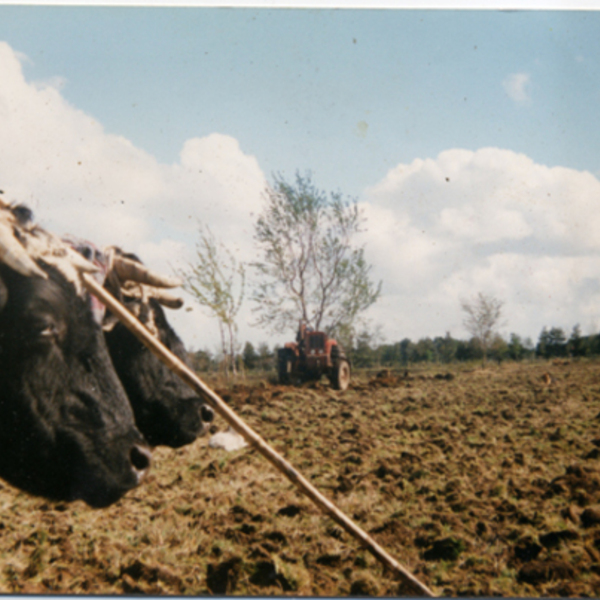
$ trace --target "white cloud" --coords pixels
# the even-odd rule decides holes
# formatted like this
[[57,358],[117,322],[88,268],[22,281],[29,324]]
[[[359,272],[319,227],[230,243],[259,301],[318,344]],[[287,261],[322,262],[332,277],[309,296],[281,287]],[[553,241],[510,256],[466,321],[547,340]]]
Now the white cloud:
[[459,299],[470,297],[482,290],[506,301],[507,330],[536,338],[543,325],[570,328],[578,322],[584,327],[600,321],[600,239],[597,233],[600,223],[597,206],[600,195],[600,181],[590,173],[539,165],[524,155],[495,148],[485,148],[474,152],[457,149],[443,152],[436,159],[416,160],[408,165],[398,165],[379,183],[366,191],[363,206],[369,223],[366,237],[368,259],[374,264],[374,275],[383,280],[385,296],[370,312],[371,318],[385,324],[391,340],[442,335],[449,329],[456,336],[465,336]]
[[531,98],[530,90],[531,86],[531,76],[527,73],[514,73],[505,78],[502,83],[505,91],[512,100],[521,104],[529,102]]
[[[26,58],[15,53],[8,44],[0,42],[0,135],[0,188],[5,191],[4,200],[27,203],[34,211],[38,222],[57,234],[71,234],[88,239],[99,245],[116,244],[136,253],[150,266],[171,272],[171,264],[179,266],[192,258],[199,221],[208,223],[215,235],[245,258],[252,252],[252,217],[260,208],[265,178],[256,159],[244,153],[236,139],[216,133],[203,138],[192,138],[183,145],[179,163],[171,165],[162,164],[121,136],[108,134],[96,120],[67,103],[59,91],[64,81],[57,77],[45,82],[26,82],[20,65]],[[216,327],[212,332],[208,319],[197,310],[175,319],[186,321],[181,337],[196,347],[214,348]]]

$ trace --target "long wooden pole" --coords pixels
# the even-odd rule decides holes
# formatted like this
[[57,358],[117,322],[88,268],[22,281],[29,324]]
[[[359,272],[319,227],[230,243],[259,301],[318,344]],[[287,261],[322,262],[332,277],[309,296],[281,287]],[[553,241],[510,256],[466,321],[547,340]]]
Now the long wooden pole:
[[248,444],[256,449],[329,516],[351,535],[362,543],[379,561],[395,572],[408,587],[419,595],[433,597],[433,592],[410,573],[365,532],[325,497],[291,465],[229,408],[225,402],[200,379],[187,365],[171,352],[156,338],[128,311],[109,293],[90,276],[84,273],[81,277],[87,290],[95,296],[163,362],[197,393],[205,399],[211,407],[223,417],[235,431],[245,438]]

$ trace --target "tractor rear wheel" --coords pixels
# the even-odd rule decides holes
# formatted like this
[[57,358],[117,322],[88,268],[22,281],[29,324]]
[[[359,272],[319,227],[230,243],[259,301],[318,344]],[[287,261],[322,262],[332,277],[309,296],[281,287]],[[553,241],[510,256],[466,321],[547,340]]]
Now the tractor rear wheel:
[[291,380],[291,376],[293,367],[293,354],[287,349],[280,349],[278,355],[278,379],[280,384],[289,384]]
[[349,362],[345,359],[340,359],[338,363],[334,366],[334,370],[332,376],[331,382],[334,389],[342,391],[346,390],[349,384],[350,380],[350,367]]

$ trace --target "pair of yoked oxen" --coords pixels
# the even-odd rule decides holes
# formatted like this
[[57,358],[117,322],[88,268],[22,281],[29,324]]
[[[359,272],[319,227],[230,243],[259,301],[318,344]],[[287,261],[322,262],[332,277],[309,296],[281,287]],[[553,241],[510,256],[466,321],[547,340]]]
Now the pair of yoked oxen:
[[[34,224],[29,208],[0,202],[0,477],[15,486],[30,493],[61,501],[83,500],[94,508],[108,506],[141,482],[150,467],[152,446],[163,445],[178,447],[193,442],[213,419],[213,411],[125,327],[108,313],[101,315],[97,302],[82,289],[81,273],[98,273],[93,247],[65,242]],[[137,258],[113,247],[102,262],[106,270],[103,286],[125,304],[172,352],[185,361],[187,357],[182,343],[168,323],[162,306],[180,306],[181,301],[163,290],[179,283],[148,271]]]

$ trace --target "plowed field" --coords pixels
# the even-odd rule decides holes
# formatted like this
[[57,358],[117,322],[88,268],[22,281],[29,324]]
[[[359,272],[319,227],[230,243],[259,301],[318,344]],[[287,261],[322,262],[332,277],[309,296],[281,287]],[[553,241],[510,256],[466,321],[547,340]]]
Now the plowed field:
[[[557,363],[511,364],[467,371],[456,367],[365,376],[343,394],[331,390],[325,383],[284,388],[264,382],[219,390],[229,405],[322,491],[422,581],[440,595],[597,596],[600,586],[600,362],[564,362]],[[404,591],[398,581],[341,529],[321,513],[255,451],[247,448],[232,453],[208,448],[208,437],[180,450],[156,449],[152,473],[142,486],[108,509],[94,511],[82,503],[56,504],[22,494],[2,482],[0,492],[0,592],[116,594],[371,595],[399,595]],[[226,424],[217,417],[214,427],[225,430]]]

